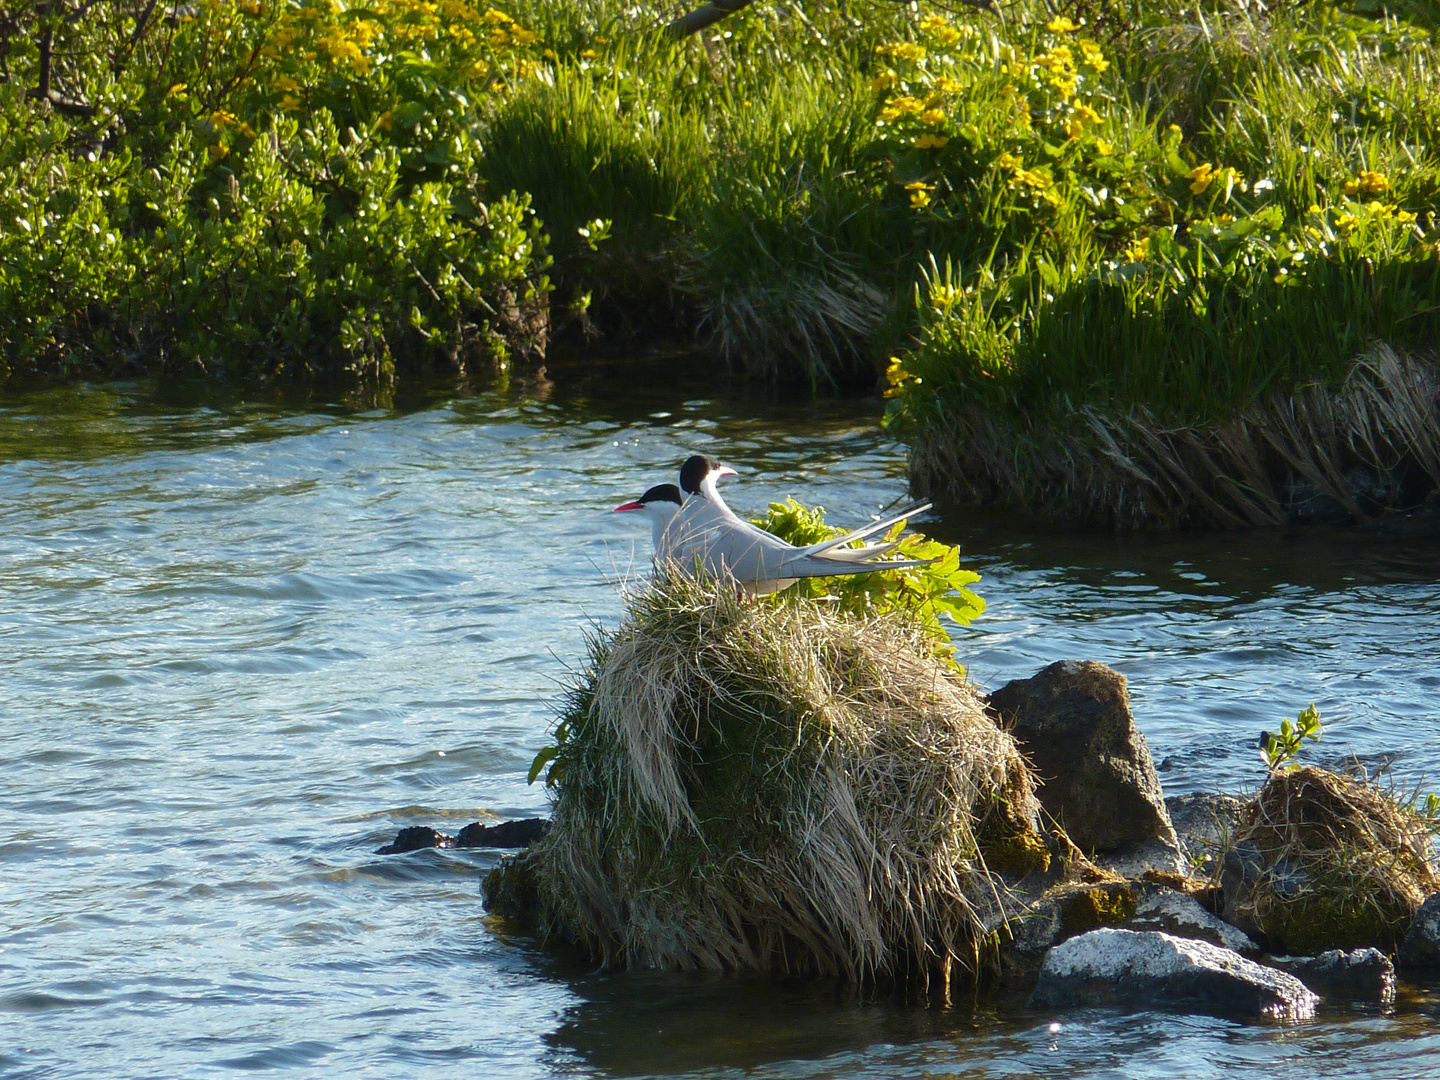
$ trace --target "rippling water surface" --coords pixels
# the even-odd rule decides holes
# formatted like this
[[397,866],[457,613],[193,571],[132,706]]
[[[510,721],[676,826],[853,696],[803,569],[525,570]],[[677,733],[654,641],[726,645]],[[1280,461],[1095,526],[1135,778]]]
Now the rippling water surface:
[[[645,567],[649,531],[608,508],[668,476],[688,451],[707,450],[745,470],[726,492],[742,512],[794,493],[849,523],[904,494],[903,452],[877,429],[873,403],[775,404],[639,367],[463,398],[433,387],[399,408],[224,400],[132,386],[46,390],[0,400],[0,1077],[181,1077],[261,1070],[344,1077],[479,1076],[995,1077],[1426,1076],[1440,1072],[1440,995],[1414,986],[1395,1011],[1332,1010],[1313,1023],[1285,1029],[1166,1014],[1036,1016],[1004,1001],[935,1011],[855,998],[828,984],[646,974],[605,975],[506,935],[480,909],[477,884],[494,853],[450,851],[374,856],[399,827],[536,814],[544,794],[524,781],[567,666],[581,662],[586,626],[618,617],[616,579]],[[1440,524],[1424,517],[1390,528],[1149,539],[1077,538],[1002,518],[953,512],[926,527],[964,545],[990,610],[958,639],[974,677],[992,687],[1058,658],[1098,658],[1125,672],[1168,793],[1254,785],[1258,730],[1315,700],[1328,727],[1319,758],[1388,762],[1402,785],[1440,784]]]

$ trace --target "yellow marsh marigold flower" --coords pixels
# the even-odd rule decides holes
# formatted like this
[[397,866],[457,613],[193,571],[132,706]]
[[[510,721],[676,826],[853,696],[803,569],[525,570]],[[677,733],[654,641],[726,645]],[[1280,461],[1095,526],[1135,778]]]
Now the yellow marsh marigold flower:
[[1023,163],[1019,158],[1008,152],[1004,152],[995,160],[995,165],[999,168],[1009,170],[1014,170],[1023,168]]
[[299,84],[295,79],[287,75],[282,75],[274,80],[274,88],[282,92],[288,93],[299,89]]
[[1191,182],[1190,188],[1191,194],[1201,194],[1209,187],[1219,174],[1209,163],[1205,163],[1190,171],[1187,177]]
[[870,89],[876,93],[887,91],[898,83],[898,76],[893,70],[885,70],[872,78],[869,82]]
[[920,136],[914,140],[913,145],[919,149],[938,149],[943,147],[950,141],[949,137],[932,133],[927,133]]
[[500,26],[510,24],[514,22],[512,17],[496,9],[492,8],[485,12],[480,20],[491,26]]
[[920,123],[930,126],[938,125],[944,122],[946,118],[946,114],[943,110],[936,108],[931,108],[921,113],[917,118]]
[[887,103],[880,113],[880,120],[887,122],[906,116],[917,114],[924,109],[924,104],[916,97],[906,95],[896,98]]
[[1081,28],[1066,16],[1057,16],[1049,21],[1046,25],[1046,29],[1053,33],[1069,34]]
[[1082,62],[1097,73],[1102,73],[1109,68],[1109,62],[1104,56],[1099,46],[1088,39],[1077,42],[1082,54]]
[[1095,124],[1099,123],[1101,119],[1100,115],[1092,108],[1088,105],[1083,103],[1076,103],[1073,107],[1073,115],[1078,119],[1084,123]]
[[300,99],[292,94],[286,94],[282,98],[279,104],[281,110],[287,112],[298,111],[302,106]]
[[905,189],[910,193],[910,201],[912,208],[922,209],[930,205],[932,201],[930,192],[934,190],[934,185],[919,181],[915,181],[905,185]]
[[902,392],[903,384],[908,381],[921,382],[918,377],[904,369],[901,358],[892,356],[889,361],[885,374],[887,388],[882,395],[887,398],[892,398]]
[[877,54],[903,60],[918,61],[926,57],[926,49],[917,43],[905,42],[885,44],[877,49]]
[[1370,171],[1362,171],[1353,179],[1346,182],[1343,189],[1345,194],[1350,195],[1359,193],[1368,194],[1379,194],[1389,189],[1389,181],[1384,175]]

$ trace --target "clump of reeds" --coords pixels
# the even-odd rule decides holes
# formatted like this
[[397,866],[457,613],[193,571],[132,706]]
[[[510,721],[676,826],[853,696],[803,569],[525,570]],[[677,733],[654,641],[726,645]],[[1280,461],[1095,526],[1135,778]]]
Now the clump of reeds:
[[1256,927],[1275,947],[1298,953],[1374,946],[1394,952],[1426,897],[1440,888],[1440,878],[1432,858],[1430,823],[1371,779],[1346,776],[1314,766],[1273,773],[1253,800],[1232,840],[1235,851],[1258,863],[1226,900],[1226,918]]
[[1032,781],[1013,740],[987,717],[977,691],[936,660],[922,628],[900,615],[868,619],[834,613],[815,601],[760,603],[738,600],[733,584],[698,584],[682,576],[660,573],[634,596],[619,628],[592,641],[590,663],[569,693],[550,779],[555,790],[552,829],[527,855],[544,927],[613,966],[827,973],[855,980],[949,978],[952,964],[976,973],[993,953],[1003,888],[986,866],[987,852],[1013,870],[1023,858],[1044,861]]

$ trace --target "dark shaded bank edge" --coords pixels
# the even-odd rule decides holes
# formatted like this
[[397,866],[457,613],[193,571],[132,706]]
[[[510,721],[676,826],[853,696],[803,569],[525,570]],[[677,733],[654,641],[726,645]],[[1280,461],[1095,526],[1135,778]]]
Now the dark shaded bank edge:
[[1433,356],[1405,355],[1378,345],[1358,360],[1344,384],[1336,391],[1317,384],[1258,402],[1219,425],[1168,425],[1141,406],[1122,413],[1085,405],[1044,417],[938,400],[908,429],[911,487],[917,495],[948,498],[962,504],[1005,506],[1072,526],[1116,529],[1233,528],[1309,523],[1370,522],[1388,513],[1417,508],[1440,488],[1440,369]]

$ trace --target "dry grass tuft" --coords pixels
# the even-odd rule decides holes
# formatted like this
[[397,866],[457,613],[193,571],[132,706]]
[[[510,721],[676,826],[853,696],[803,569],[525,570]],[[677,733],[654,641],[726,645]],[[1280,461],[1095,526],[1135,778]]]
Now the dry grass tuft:
[[1234,850],[1259,859],[1258,873],[1252,873],[1233,899],[1227,900],[1226,917],[1252,924],[1282,948],[1299,953],[1374,946],[1393,952],[1426,897],[1440,888],[1431,855],[1428,823],[1370,780],[1349,777],[1315,767],[1304,767],[1271,775],[1251,805],[1234,840]]
[[1165,424],[1143,407],[1122,415],[1088,406],[1076,411],[1072,423],[1025,423],[978,405],[953,412],[915,432],[910,459],[912,486],[918,493],[942,492],[963,502],[1008,505],[1068,521],[1131,528],[1195,525],[1225,528],[1279,525],[1328,507],[1362,523],[1418,499],[1418,493],[1440,487],[1440,369],[1432,359],[1401,355],[1382,344],[1358,359],[1340,390],[1314,385],[1258,403],[1222,424],[1207,427]]
[[547,927],[612,966],[827,973],[859,981],[884,978],[948,981],[952,964],[976,973],[993,953],[1003,888],[985,867],[985,850],[1010,858],[1031,848],[1038,811],[1032,782],[1012,739],[987,717],[978,694],[931,657],[925,637],[906,620],[842,617],[813,602],[758,604],[738,601],[733,586],[709,586],[659,573],[635,595],[619,628],[593,641],[591,662],[571,692],[562,718],[568,727],[556,761],[553,827],[529,854]]

